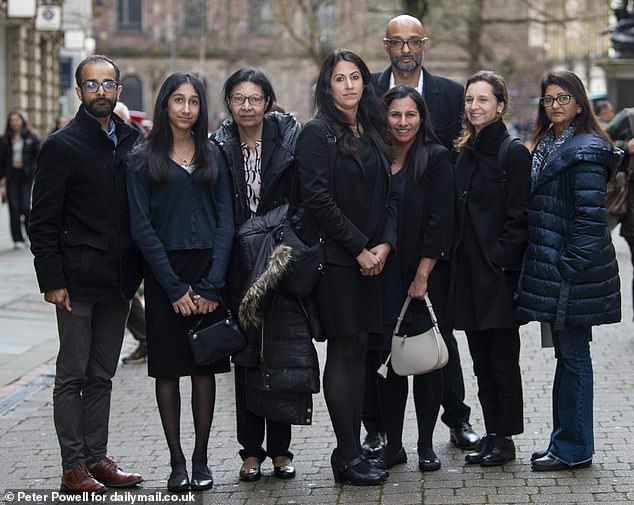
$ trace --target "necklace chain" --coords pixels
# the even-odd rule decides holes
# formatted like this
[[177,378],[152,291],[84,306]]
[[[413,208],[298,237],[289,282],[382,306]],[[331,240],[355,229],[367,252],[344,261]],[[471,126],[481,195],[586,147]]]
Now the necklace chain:
[[174,147],[172,147],[172,151],[176,156],[178,158],[182,161],[179,163],[185,166],[190,166],[191,160],[187,157],[182,156]]

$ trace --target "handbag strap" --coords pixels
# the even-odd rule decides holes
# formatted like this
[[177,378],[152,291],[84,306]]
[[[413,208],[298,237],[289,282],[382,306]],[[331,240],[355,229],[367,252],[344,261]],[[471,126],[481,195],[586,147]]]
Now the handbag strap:
[[[202,314],[198,321],[196,323],[191,329],[190,331],[193,332],[197,331],[201,326],[203,322],[208,314]],[[221,304],[224,308],[227,314],[227,318],[231,318],[233,317],[231,312],[228,306],[221,297],[220,296],[218,300],[219,304],[220,307]]]

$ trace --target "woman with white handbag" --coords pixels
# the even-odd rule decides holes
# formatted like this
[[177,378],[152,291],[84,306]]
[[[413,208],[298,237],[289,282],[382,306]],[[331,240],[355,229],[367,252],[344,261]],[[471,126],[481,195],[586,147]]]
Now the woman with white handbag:
[[[381,349],[385,361],[394,340],[401,342],[393,333],[400,335],[415,335],[432,328],[432,319],[424,300],[428,292],[435,311],[442,317],[447,295],[449,276],[448,260],[452,240],[454,216],[453,177],[448,150],[440,143],[433,131],[430,116],[422,96],[411,86],[399,85],[387,92],[383,99],[392,138],[393,157],[391,166],[393,187],[399,205],[398,239],[395,251],[389,256],[384,269],[384,330],[382,335],[373,334],[373,346]],[[378,378],[379,400],[387,436],[387,444],[378,461],[386,468],[406,462],[408,457],[402,444],[403,421],[408,393],[408,373],[420,373],[421,369],[408,368],[406,363],[398,361],[399,355],[395,350],[383,371],[384,379]],[[414,399],[417,417],[419,469],[424,472],[438,470],[442,464],[433,450],[432,437],[443,395],[443,371],[439,368],[420,375],[414,375]],[[439,333],[431,333],[432,341],[435,336],[443,347],[444,343]],[[423,362],[425,355],[414,361]]]

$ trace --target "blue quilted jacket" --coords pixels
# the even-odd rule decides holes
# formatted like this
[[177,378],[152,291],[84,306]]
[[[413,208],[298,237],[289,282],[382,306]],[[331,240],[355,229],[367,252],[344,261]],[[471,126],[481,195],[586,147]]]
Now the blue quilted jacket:
[[515,297],[518,304],[516,315],[519,321],[541,321],[551,323],[556,330],[571,327],[584,327],[621,321],[620,284],[615,252],[607,225],[607,212],[605,206],[605,194],[606,182],[616,170],[622,157],[622,151],[612,148],[599,136],[591,134],[579,134],[569,140],[551,155],[534,184],[528,210],[529,240]]

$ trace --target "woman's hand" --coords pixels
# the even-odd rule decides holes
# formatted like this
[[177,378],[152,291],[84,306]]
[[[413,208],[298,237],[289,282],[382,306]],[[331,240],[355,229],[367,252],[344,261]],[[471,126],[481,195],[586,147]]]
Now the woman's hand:
[[378,275],[381,271],[383,267],[383,264],[379,256],[368,250],[364,248],[361,252],[356,258],[356,262],[357,261],[361,268],[361,274],[364,276],[369,276]]
[[214,301],[206,299],[200,295],[196,295],[197,297],[197,314],[206,314],[214,312],[217,308],[219,304],[218,301]]
[[424,300],[425,295],[427,292],[427,288],[428,282],[426,278],[415,276],[409,287],[407,295],[414,299],[420,300]]
[[189,316],[197,312],[197,308],[193,293],[190,286],[187,293],[178,300],[172,304],[175,312],[184,316]]

